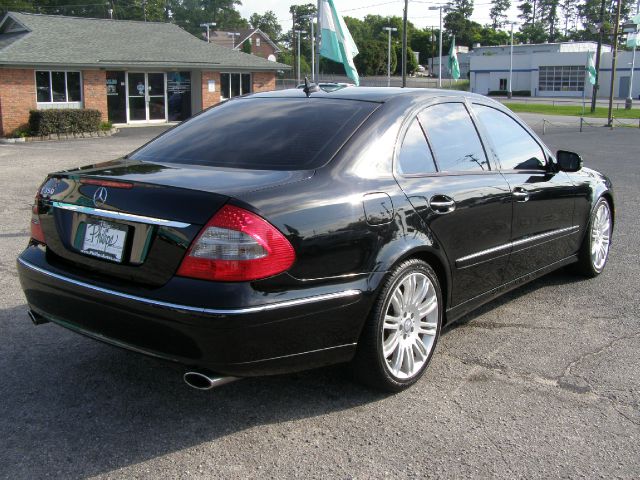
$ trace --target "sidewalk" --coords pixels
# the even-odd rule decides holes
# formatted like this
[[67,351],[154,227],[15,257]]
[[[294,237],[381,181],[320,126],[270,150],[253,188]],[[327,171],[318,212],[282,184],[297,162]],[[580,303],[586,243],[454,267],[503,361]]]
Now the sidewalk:
[[[539,130],[556,126],[565,128],[568,127],[574,127],[579,130],[581,122],[581,118],[576,116],[552,115],[520,112],[516,114],[532,128]],[[631,127],[640,128],[640,121],[636,119],[616,119],[614,115],[614,128],[618,127],[622,127],[626,128]],[[584,117],[583,127],[605,127],[609,120],[605,118],[598,118]]]

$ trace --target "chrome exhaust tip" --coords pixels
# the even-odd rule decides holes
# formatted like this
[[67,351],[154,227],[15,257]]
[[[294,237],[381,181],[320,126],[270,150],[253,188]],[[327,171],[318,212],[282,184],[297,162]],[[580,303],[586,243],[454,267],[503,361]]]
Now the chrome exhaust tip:
[[48,320],[42,316],[36,313],[32,310],[28,310],[28,315],[32,321],[34,325],[37,325],[49,323],[49,320]]
[[188,371],[182,376],[185,383],[191,387],[198,390],[208,390],[236,381],[240,379],[237,377],[231,377],[219,376],[201,371]]

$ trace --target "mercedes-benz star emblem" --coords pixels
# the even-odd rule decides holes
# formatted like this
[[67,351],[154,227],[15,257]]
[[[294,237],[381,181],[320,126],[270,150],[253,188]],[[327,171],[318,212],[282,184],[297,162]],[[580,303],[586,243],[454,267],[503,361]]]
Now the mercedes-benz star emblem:
[[93,202],[96,207],[102,206],[106,203],[108,195],[107,189],[104,187],[99,187],[95,192],[93,196]]

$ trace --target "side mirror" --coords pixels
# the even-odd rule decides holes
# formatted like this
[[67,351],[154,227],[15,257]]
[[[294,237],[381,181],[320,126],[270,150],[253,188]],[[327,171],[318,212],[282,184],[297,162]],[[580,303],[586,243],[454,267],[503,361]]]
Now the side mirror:
[[580,170],[583,166],[583,162],[581,156],[574,152],[566,151],[562,150],[558,150],[556,156],[558,168],[560,171],[569,172],[575,172]]

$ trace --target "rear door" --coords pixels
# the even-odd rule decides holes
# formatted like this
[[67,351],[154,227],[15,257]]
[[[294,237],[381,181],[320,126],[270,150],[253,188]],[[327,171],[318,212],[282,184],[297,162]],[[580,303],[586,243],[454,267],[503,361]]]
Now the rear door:
[[549,161],[545,150],[531,134],[514,118],[502,111],[487,105],[474,103],[472,108],[488,139],[488,144],[500,163],[500,170],[510,186],[513,206],[513,216],[511,242],[512,248],[508,271],[508,281],[514,279],[565,258],[576,251],[578,226],[573,226],[573,217],[576,189],[566,172],[554,172],[549,166]]
[[402,142],[397,151],[395,170],[398,182],[445,252],[451,266],[452,278],[451,306],[455,306],[502,284],[508,259],[511,221],[511,211],[509,186],[503,176],[495,170],[488,159],[464,101],[447,101],[425,108],[409,121],[401,134]]

